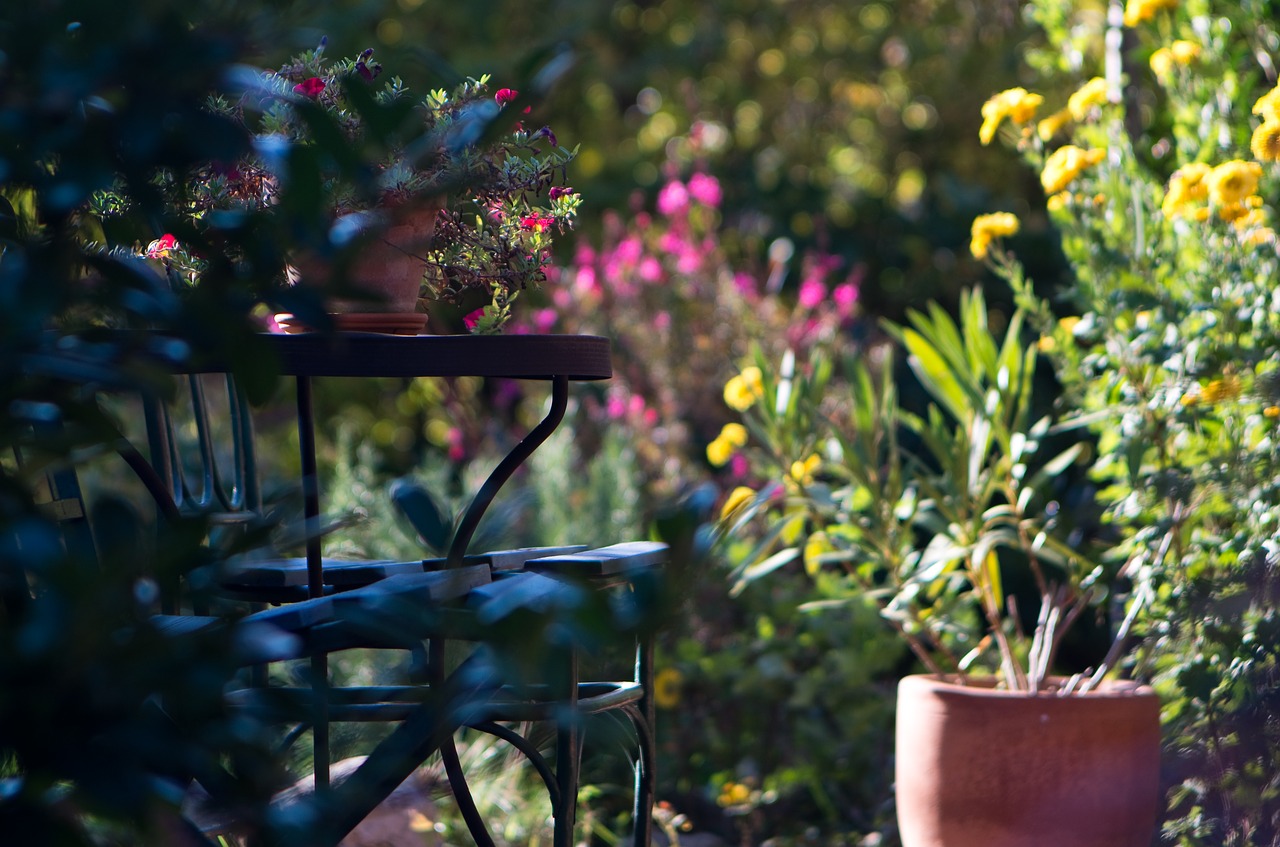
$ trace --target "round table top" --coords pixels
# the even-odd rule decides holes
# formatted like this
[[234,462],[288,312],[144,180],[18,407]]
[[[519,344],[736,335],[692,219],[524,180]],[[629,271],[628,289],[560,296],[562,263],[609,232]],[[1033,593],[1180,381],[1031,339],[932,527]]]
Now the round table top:
[[261,336],[277,355],[282,374],[294,376],[375,377],[468,376],[546,379],[562,375],[572,380],[609,379],[612,375],[609,340],[601,336],[520,334],[506,335],[398,335],[352,332],[331,333],[267,334]]

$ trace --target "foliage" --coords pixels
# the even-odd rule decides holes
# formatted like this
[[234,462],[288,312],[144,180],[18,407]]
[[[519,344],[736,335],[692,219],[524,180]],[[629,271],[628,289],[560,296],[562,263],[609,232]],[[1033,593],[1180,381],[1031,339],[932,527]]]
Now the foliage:
[[[857,330],[860,267],[846,268],[839,258],[816,250],[796,258],[792,241],[777,240],[764,255],[736,250],[721,211],[723,193],[719,179],[699,169],[685,175],[672,160],[664,186],[651,199],[637,192],[628,215],[608,213],[600,243],[580,243],[571,262],[556,274],[548,308],[530,315],[530,329],[606,335],[612,342],[615,374],[602,401],[588,410],[595,425],[605,431],[622,425],[632,432],[651,504],[675,496],[727,463],[707,446],[715,442],[728,416],[704,398],[716,392],[733,363],[756,342],[778,348],[789,343],[807,348],[846,330]],[[787,277],[798,269],[798,292],[783,290]]]
[[[1122,20],[1091,15],[1070,5],[1043,0],[1030,8],[1049,34],[1048,49],[1032,58],[1044,72],[1103,73],[1083,83],[1059,110],[1033,125],[1034,114],[1012,115],[1001,135],[1041,177],[1076,283],[1062,295],[1061,317],[1023,291],[1063,386],[1063,411],[1095,432],[1098,452],[1088,467],[1117,549],[1155,588],[1135,673],[1153,679],[1164,699],[1166,732],[1174,779],[1164,834],[1179,844],[1274,844],[1280,835],[1276,708],[1278,670],[1276,593],[1280,580],[1275,426],[1280,418],[1280,341],[1275,280],[1279,266],[1273,222],[1277,181],[1275,58],[1280,48],[1274,3],[1127,3]],[[1017,260],[996,240],[989,258],[998,274],[1015,280],[1022,272]]]
[[[778,370],[762,355],[747,373],[755,385],[743,412],[750,436],[745,446],[757,483],[737,491],[724,509],[724,532],[759,535],[734,572],[738,588],[800,561],[819,591],[840,587],[836,599],[813,599],[818,608],[876,600],[883,616],[930,671],[940,674],[995,674],[1009,690],[1086,692],[1105,676],[1114,658],[1059,685],[1049,678],[1060,671],[1056,658],[1073,622],[1105,605],[1117,568],[1100,565],[1062,509],[1060,475],[1083,453],[1084,443],[1060,444],[1049,415],[1036,417],[1032,398],[1037,350],[1022,339],[1023,312],[1014,312],[1001,340],[994,333],[983,297],[978,291],[962,299],[959,324],[935,304],[926,312],[909,312],[910,326],[885,324],[928,395],[928,408],[918,413],[902,404],[892,371],[892,351],[850,357],[839,380],[825,350],[798,366],[790,355]],[[867,358],[880,359],[879,371],[867,365]]]

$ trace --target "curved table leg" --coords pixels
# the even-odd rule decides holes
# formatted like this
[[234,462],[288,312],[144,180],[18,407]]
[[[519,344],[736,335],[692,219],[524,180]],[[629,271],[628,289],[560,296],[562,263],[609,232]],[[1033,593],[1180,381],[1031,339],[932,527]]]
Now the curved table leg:
[[494,469],[469,504],[448,551],[447,568],[460,566],[473,535],[484,513],[500,489],[522,464],[554,431],[562,420],[567,407],[568,389],[568,378],[563,376],[553,377],[551,406],[545,418],[528,433],[504,458]]

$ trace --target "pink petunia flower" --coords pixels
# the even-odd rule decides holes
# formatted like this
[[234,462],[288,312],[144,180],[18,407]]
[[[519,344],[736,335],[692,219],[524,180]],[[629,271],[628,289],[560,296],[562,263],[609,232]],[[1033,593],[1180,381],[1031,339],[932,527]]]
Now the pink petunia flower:
[[485,309],[482,307],[471,312],[464,317],[464,324],[469,331],[474,329],[478,324],[484,314]]
[[636,273],[640,279],[646,282],[656,282],[662,278],[662,268],[660,262],[655,258],[651,256],[645,256],[641,261]]
[[516,99],[518,95],[518,91],[508,88],[503,88],[496,91],[494,98],[498,105],[503,106]]
[[711,208],[717,208],[722,200],[722,191],[719,181],[713,176],[703,173],[694,173],[688,181],[688,193],[696,202]]
[[832,298],[837,308],[838,314],[842,317],[849,317],[853,312],[859,297],[859,288],[857,284],[852,282],[847,282],[836,286],[832,293]]
[[293,88],[293,92],[313,99],[316,98],[324,91],[326,86],[324,81],[317,77],[311,77],[297,84]]
[[809,309],[815,308],[825,300],[827,293],[826,285],[820,280],[815,278],[808,278],[801,283],[798,295],[798,303],[802,308]]
[[689,192],[685,185],[677,180],[672,180],[661,189],[657,198],[657,210],[665,216],[672,217],[684,213],[689,209]]

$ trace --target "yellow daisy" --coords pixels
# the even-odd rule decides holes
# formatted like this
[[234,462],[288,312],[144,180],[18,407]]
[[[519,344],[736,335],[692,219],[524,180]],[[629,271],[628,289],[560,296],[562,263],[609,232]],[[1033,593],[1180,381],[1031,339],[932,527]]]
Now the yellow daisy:
[[1143,21],[1150,20],[1162,9],[1174,9],[1177,5],[1177,0],[1128,0],[1124,11],[1123,22],[1125,26],[1132,27]]
[[1252,108],[1252,113],[1262,115],[1265,120],[1280,120],[1280,86],[1277,86],[1257,100]]
[[1046,194],[1055,194],[1061,191],[1087,168],[1100,162],[1105,156],[1105,151],[1100,149],[1086,150],[1073,145],[1064,145],[1048,157],[1041,175],[1042,185]]
[[1255,158],[1262,161],[1280,161],[1280,117],[1269,117],[1254,130],[1251,140],[1251,150]]
[[1090,109],[1094,106],[1105,104],[1108,100],[1108,86],[1106,80],[1100,77],[1095,77],[1087,82],[1068,98],[1067,110],[1076,121],[1084,120]]
[[1211,202],[1217,207],[1228,207],[1246,202],[1247,198],[1255,194],[1262,171],[1261,164],[1236,159],[1213,167],[1203,179]]
[[982,107],[981,112],[984,121],[979,132],[980,141],[984,145],[989,144],[1001,124],[1006,118],[1020,124],[1031,121],[1043,100],[1041,95],[1031,93],[1020,87],[1005,90],[989,98]]
[[1015,214],[1004,212],[998,212],[989,214],[981,215],[974,219],[971,230],[971,254],[978,259],[983,259],[987,257],[991,243],[998,238],[1012,236],[1019,231],[1020,223]]
[[741,373],[731,378],[724,386],[723,396],[726,404],[731,408],[738,412],[746,411],[759,399],[763,396],[763,386],[762,373],[758,367],[751,366],[743,369]]

